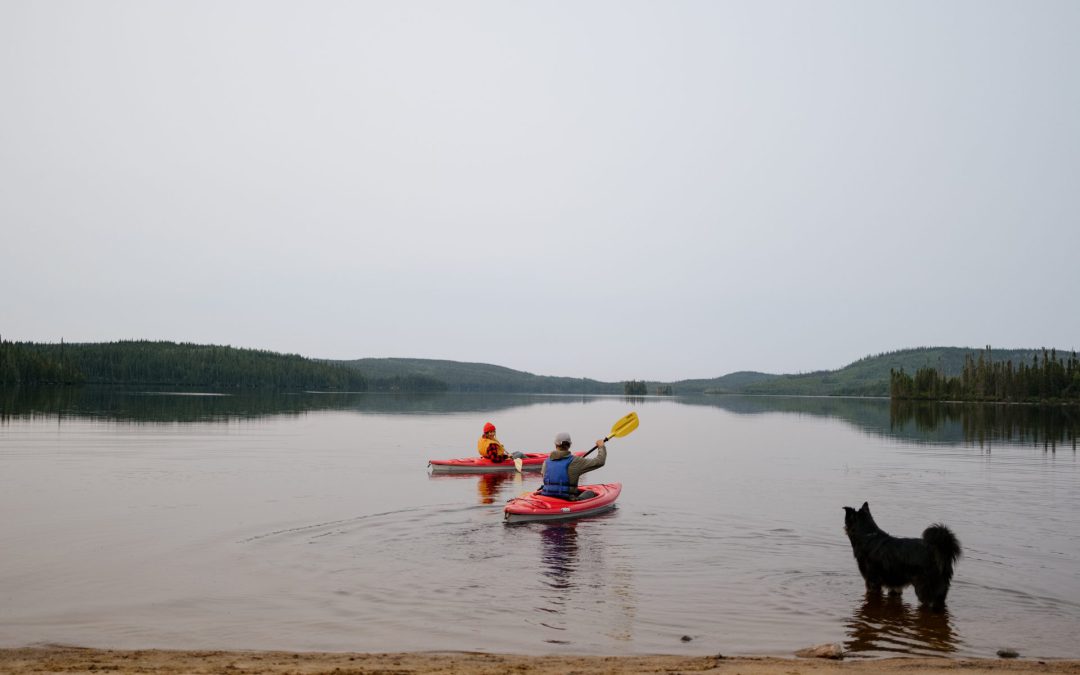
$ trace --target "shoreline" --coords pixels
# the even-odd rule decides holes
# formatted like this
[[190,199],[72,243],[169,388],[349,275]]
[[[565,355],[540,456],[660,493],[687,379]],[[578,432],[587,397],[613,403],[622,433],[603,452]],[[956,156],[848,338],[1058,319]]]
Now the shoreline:
[[1080,659],[1049,660],[922,657],[855,658],[838,660],[811,658],[650,655],[624,656],[523,655],[469,652],[426,652],[384,653],[168,650],[118,650],[60,646],[38,646],[0,649],[0,673],[116,672],[121,673],[281,673],[312,674],[317,673],[402,675],[432,673],[443,675],[495,675],[510,672],[520,675],[567,673],[586,675],[634,673],[724,673],[744,675],[789,675],[793,673],[928,673],[1080,673]]

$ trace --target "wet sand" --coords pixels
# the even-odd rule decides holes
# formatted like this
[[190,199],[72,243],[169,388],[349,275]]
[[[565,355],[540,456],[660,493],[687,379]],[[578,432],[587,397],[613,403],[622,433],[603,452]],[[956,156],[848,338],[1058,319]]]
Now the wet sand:
[[104,650],[68,647],[0,649],[0,673],[77,673],[81,672],[230,674],[247,673],[315,673],[401,675],[420,673],[470,675],[498,675],[503,673],[549,675],[553,673],[583,675],[638,673],[720,673],[744,675],[780,675],[830,673],[868,674],[873,673],[1080,673],[1080,660],[1064,660],[907,658],[840,660],[736,657],[626,656],[532,656],[454,652],[368,654],[356,653],[302,653],[251,651],[220,651]]

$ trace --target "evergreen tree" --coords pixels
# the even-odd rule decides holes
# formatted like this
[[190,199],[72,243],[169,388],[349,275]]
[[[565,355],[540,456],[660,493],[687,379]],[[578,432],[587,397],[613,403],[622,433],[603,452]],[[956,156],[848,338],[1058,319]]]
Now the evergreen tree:
[[890,397],[900,400],[939,400],[948,399],[978,401],[1023,401],[1080,400],[1080,364],[1074,352],[1066,362],[1057,355],[1055,348],[1033,356],[1031,366],[1021,362],[1014,371],[1012,360],[994,363],[989,345],[976,359],[967,354],[960,374],[953,378],[944,378],[935,367],[918,368],[914,377],[907,376],[902,369],[890,372]]

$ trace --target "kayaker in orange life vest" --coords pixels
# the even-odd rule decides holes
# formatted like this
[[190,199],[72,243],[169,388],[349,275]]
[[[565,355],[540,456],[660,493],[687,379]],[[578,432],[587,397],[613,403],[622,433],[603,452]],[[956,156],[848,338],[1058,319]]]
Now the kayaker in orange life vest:
[[543,484],[539,492],[544,495],[575,501],[596,496],[594,492],[587,490],[583,492],[578,489],[578,484],[581,474],[603,467],[606,462],[606,450],[604,438],[596,442],[598,450],[596,458],[588,458],[575,456],[570,453],[571,442],[570,435],[561,431],[555,438],[555,448],[544,462],[542,472]]
[[523,458],[525,454],[520,452],[508,453],[503,445],[495,436],[496,427],[492,423],[488,422],[483,426],[483,434],[478,442],[478,450],[479,454],[493,462],[499,463],[503,462],[512,457]]

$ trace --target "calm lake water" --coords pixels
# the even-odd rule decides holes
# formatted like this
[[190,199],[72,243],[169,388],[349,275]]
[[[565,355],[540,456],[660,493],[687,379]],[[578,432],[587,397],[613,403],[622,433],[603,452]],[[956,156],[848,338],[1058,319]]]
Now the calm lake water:
[[[54,643],[123,648],[214,648],[387,651],[460,650],[531,653],[790,654],[794,649],[829,641],[868,656],[902,653],[989,656],[1005,645],[1030,658],[1080,657],[1080,488],[1076,446],[1080,417],[1077,409],[946,405],[893,407],[885,400],[757,397],[649,398],[447,395],[416,397],[357,395],[204,396],[141,392],[70,390],[0,394],[0,646]],[[502,506],[508,498],[539,486],[538,476],[431,476],[427,459],[472,455],[483,422],[492,421],[511,450],[547,451],[556,432],[570,431],[577,449],[587,448],[631,409],[642,419],[638,431],[609,443],[609,464],[589,478],[625,484],[616,512],[567,524],[503,525]],[[879,524],[893,535],[918,536],[931,521],[949,524],[964,545],[945,615],[920,612],[909,588],[900,600],[867,599],[844,532],[842,507],[868,500]]]

